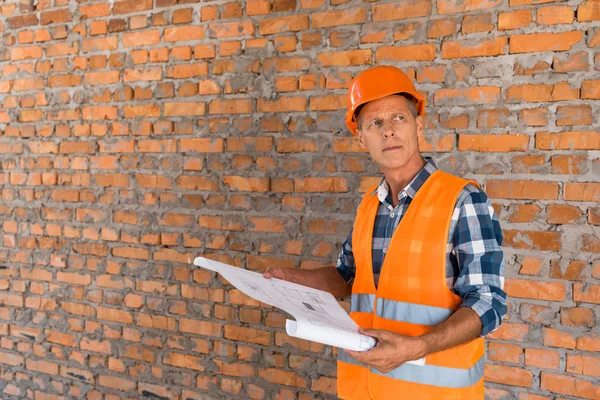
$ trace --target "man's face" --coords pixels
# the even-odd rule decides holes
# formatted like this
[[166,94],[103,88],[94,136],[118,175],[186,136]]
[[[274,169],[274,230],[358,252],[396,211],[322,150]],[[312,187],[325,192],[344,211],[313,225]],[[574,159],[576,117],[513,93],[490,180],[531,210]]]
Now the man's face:
[[360,112],[360,122],[357,132],[360,146],[368,149],[374,162],[380,165],[383,171],[401,168],[416,157],[420,157],[417,137],[423,130],[422,116],[414,117],[411,111],[410,102],[407,98],[399,95],[392,95],[366,103]]

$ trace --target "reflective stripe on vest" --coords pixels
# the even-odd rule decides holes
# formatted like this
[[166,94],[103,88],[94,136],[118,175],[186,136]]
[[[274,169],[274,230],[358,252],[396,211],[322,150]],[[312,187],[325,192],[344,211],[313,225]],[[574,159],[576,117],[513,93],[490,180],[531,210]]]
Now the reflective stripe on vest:
[[[448,319],[455,311],[449,309],[419,304],[395,301],[381,298],[377,298],[377,316],[391,320],[429,326],[436,326]],[[358,309],[354,311],[370,312],[362,307],[362,305],[357,305]],[[354,295],[351,300],[354,302]]]
[[[460,369],[426,364],[422,366],[418,366],[410,364],[404,364],[397,368],[387,373],[383,373],[374,368],[370,368],[371,372],[380,375],[399,380],[421,384],[443,387],[460,388],[468,387],[477,383],[483,375],[484,369],[484,359],[482,358],[474,365],[468,369]],[[369,368],[364,364],[360,363],[348,355],[340,348],[338,358],[341,362],[363,366],[361,367]]]
[[375,294],[352,294],[351,299],[351,305],[350,312],[357,312],[374,313]]

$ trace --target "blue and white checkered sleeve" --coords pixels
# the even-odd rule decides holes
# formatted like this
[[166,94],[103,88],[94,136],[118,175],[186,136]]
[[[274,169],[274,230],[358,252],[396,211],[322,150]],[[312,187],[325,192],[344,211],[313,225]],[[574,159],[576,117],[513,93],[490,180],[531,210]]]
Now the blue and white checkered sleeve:
[[452,243],[459,273],[454,285],[454,290],[463,300],[461,307],[470,307],[479,315],[482,325],[482,337],[500,327],[503,316],[507,313],[506,300],[506,294],[504,290],[504,259],[501,247],[502,241],[502,233],[498,219],[486,194],[481,190],[469,184],[460,195],[453,218],[457,219],[456,227],[453,233]]
[[352,285],[353,281],[354,281],[356,268],[355,267],[355,262],[352,250],[352,234],[353,230],[351,229],[349,234],[347,238],[344,242],[340,253],[338,259],[336,268],[348,285]]

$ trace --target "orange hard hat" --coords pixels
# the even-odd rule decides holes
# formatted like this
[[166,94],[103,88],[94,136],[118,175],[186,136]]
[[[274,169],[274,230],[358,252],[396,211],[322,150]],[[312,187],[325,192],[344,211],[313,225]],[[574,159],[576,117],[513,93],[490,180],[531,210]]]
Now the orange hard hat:
[[348,109],[346,115],[346,124],[354,136],[356,133],[357,128],[356,117],[356,112],[359,107],[371,101],[391,95],[395,94],[404,93],[411,95],[416,99],[417,111],[419,115],[423,115],[425,107],[425,98],[416,90],[412,81],[404,72],[397,68],[392,66],[376,66],[363,71],[356,76],[351,83],[347,96]]

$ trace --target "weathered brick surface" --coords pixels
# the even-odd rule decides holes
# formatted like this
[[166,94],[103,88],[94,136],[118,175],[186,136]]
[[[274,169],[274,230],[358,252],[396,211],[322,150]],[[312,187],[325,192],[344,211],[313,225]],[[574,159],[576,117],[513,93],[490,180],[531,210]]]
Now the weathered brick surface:
[[315,268],[333,261],[351,225],[360,194],[377,181],[378,169],[344,127],[344,95],[353,76],[371,64],[394,64],[407,71],[427,98],[426,129],[419,145],[442,169],[478,181],[488,192],[505,231],[506,285],[511,304],[504,325],[487,339],[486,390],[488,399],[600,399],[600,310],[600,190],[599,175],[600,125],[600,3],[596,0],[413,0],[409,1],[297,0],[203,1],[195,0],[37,0],[0,2],[0,284],[0,397],[47,399],[85,398],[252,399],[334,399],[336,354],[329,347],[288,337],[284,331],[285,315],[248,298],[212,274],[190,268],[193,257],[200,255],[257,271],[274,264],[290,268]]

